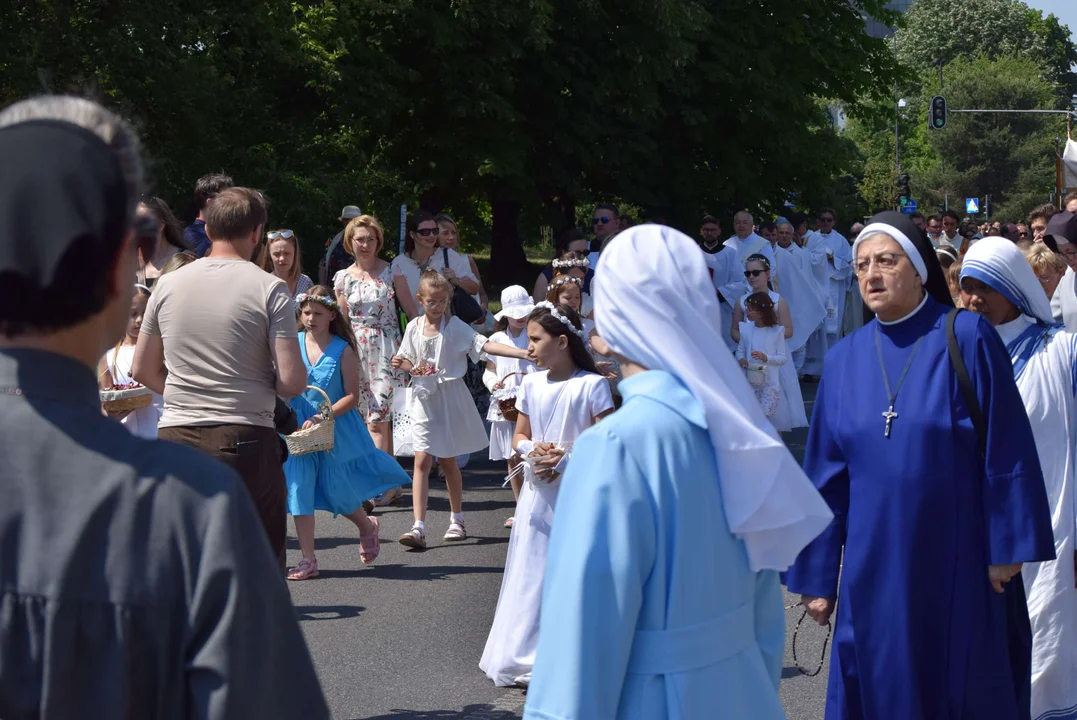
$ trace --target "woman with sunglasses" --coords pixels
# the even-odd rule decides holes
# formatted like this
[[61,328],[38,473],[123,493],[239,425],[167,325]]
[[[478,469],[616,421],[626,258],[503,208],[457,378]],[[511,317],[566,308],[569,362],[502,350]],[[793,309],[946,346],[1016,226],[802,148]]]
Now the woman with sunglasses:
[[[754,293],[767,293],[773,302],[780,323],[785,329],[784,337],[787,341],[794,333],[794,327],[788,302],[776,292],[770,289],[771,269],[769,260],[761,254],[752,254],[746,261],[744,274],[750,287],[749,292],[742,296],[735,305],[730,335],[736,343],[740,343],[740,325],[746,318],[745,300]],[[781,368],[779,376],[781,395],[777,409],[770,419],[775,428],[780,432],[786,432],[796,427],[806,427],[808,423],[804,407],[803,398],[794,363],[785,363]]]
[[136,275],[138,283],[151,288],[161,274],[162,269],[172,257],[188,248],[183,239],[183,233],[179,222],[165,202],[158,197],[145,198],[137,207],[137,217],[146,224],[147,228],[153,227],[154,231],[139,242],[138,251],[138,269]]
[[298,295],[306,293],[313,285],[312,279],[302,273],[300,251],[296,237],[293,231],[289,229],[272,230],[266,234],[266,250],[263,254],[262,261],[262,269],[284,280],[294,301]]
[[397,301],[409,320],[416,318],[422,313],[415,300],[421,275],[428,269],[434,269],[449,281],[452,286],[462,288],[471,295],[477,295],[480,290],[480,285],[466,258],[452,249],[438,247],[440,230],[435,215],[419,209],[408,220],[403,254],[396,257],[391,264]]

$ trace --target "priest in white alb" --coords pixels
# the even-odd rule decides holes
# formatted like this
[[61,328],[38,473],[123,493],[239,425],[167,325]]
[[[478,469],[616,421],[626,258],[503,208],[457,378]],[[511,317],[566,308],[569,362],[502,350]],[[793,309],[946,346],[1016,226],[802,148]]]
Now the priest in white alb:
[[842,336],[843,321],[849,284],[852,274],[852,254],[850,244],[846,238],[835,230],[836,214],[832,209],[825,208],[818,215],[818,234],[823,239],[828,263],[829,283],[829,300],[827,306],[826,333],[829,347],[833,347]]
[[[798,212],[790,216],[790,222],[801,247],[807,255],[809,267],[825,310],[829,301],[830,293],[829,263],[826,251],[827,244],[821,235],[808,229],[808,220],[805,214]],[[822,376],[824,359],[829,348],[824,318],[810,334],[802,356],[795,360],[798,373],[812,378]]]
[[1022,570],[1032,631],[1031,718],[1045,720],[1077,717],[1077,596],[1075,540],[1075,463],[1077,459],[1077,337],[1053,321],[1050,305],[1038,279],[1016,245],[1002,237],[987,237],[973,244],[962,261],[961,292],[964,306],[988,319],[998,332],[1013,360],[1016,382],[1031,423],[1051,510],[1057,561],[1026,563]]
[[762,254],[766,257],[773,268],[774,262],[773,251],[768,241],[754,232],[754,217],[746,211],[740,211],[734,217],[734,230],[735,234],[725,241],[725,246],[734,250],[737,255],[737,260],[743,273],[743,267],[749,257],[754,254]]

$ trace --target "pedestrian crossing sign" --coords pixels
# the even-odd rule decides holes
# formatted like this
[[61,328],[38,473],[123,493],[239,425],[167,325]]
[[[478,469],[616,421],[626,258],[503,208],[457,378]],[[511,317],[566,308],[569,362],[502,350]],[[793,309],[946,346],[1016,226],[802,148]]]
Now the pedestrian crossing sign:
[[979,214],[979,198],[966,198],[966,210],[967,214]]

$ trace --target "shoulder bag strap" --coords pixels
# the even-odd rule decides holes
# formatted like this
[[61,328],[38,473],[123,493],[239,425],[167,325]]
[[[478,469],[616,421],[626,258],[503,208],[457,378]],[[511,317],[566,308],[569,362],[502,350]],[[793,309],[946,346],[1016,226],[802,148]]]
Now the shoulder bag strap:
[[957,377],[958,384],[969,411],[970,418],[977,434],[979,447],[982,456],[985,456],[986,444],[986,423],[974,388],[956,338],[955,323],[959,310],[955,308],[948,313],[947,320],[947,342],[950,361]]

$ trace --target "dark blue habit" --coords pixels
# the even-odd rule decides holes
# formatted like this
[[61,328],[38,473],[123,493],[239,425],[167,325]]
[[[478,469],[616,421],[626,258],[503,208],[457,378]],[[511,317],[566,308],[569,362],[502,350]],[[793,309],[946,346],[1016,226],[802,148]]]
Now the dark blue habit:
[[[836,514],[829,528],[802,552],[786,577],[790,592],[839,599],[826,708],[826,720],[1028,719],[1029,715],[1031,633],[1020,575],[1009,581],[1005,595],[993,592],[987,566],[1054,559],[1054,546],[1049,505],[1030,425],[1014,379],[1012,363],[998,335],[986,320],[967,311],[957,315],[956,334],[987,423],[986,461],[978,448],[977,437],[946,351],[946,308],[930,297],[910,318],[889,327],[873,320],[834,347],[828,355],[810,426],[804,469]],[[891,388],[895,387],[919,337],[925,336],[897,396],[890,438],[883,437],[889,403],[876,348],[877,328]]]

